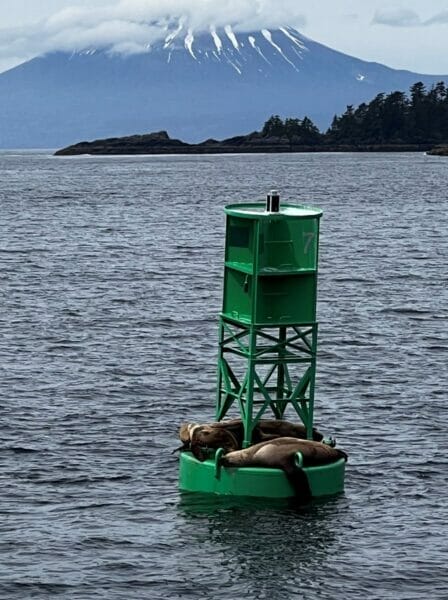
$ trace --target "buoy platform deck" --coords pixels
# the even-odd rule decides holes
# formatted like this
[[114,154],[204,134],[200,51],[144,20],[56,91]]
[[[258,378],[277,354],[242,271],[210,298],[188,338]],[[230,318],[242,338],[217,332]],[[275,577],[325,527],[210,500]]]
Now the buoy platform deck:
[[[295,495],[294,491],[282,469],[246,467],[236,468],[219,466],[218,454],[202,462],[198,461],[190,452],[182,452],[180,458],[179,487],[183,491],[206,493],[233,496],[248,496],[264,498],[289,498]],[[313,498],[336,495],[344,491],[345,460],[341,459],[336,462],[322,466],[304,467],[303,470],[307,476]]]

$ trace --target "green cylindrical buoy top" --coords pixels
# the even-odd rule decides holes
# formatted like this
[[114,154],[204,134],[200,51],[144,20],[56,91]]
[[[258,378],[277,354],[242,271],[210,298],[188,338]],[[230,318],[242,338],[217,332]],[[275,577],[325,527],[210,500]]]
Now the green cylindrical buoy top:
[[282,203],[278,211],[273,213],[273,212],[266,210],[266,204],[257,202],[259,203],[238,203],[225,206],[225,212],[229,215],[233,215],[239,217],[253,219],[282,218],[282,219],[289,218],[301,219],[314,218],[320,218],[323,214],[321,209],[305,205],[286,204]]
[[318,258],[320,209],[303,205],[281,204],[275,213],[268,209],[275,205],[276,192],[272,192],[268,197],[267,205],[262,203],[229,204],[225,209],[227,218],[223,315],[242,322],[263,325],[310,323],[316,321],[316,303]]

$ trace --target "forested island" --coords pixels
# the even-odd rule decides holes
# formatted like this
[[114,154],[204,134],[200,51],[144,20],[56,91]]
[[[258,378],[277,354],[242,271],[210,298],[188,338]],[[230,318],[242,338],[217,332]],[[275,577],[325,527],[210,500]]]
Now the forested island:
[[192,154],[282,152],[405,151],[430,151],[435,155],[448,155],[448,89],[443,81],[427,90],[422,82],[417,82],[410,89],[409,94],[398,91],[387,94],[379,94],[369,103],[362,103],[356,108],[349,106],[341,116],[335,116],[329,129],[322,133],[309,117],[283,119],[277,115],[270,116],[260,131],[219,141],[212,139],[196,144],[191,144],[172,138],[164,131],[148,134],[84,142],[57,151],[55,155],[103,154]]

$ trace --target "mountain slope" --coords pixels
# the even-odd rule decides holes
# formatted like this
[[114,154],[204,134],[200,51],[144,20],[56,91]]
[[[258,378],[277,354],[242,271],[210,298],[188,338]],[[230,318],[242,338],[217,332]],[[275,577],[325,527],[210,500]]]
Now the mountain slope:
[[448,81],[448,76],[427,76],[391,69],[379,64],[366,62],[343,54],[303,37],[294,29],[265,30],[249,33],[235,33],[229,28],[196,35],[178,26],[165,34],[164,39],[150,47],[146,53],[131,56],[113,55],[106,51],[89,50],[79,53],[55,53],[34,59],[0,75],[0,147],[54,147],[67,145],[82,140],[166,129],[171,136],[194,142],[210,137],[220,138],[257,129],[273,113],[289,116],[309,116],[321,129],[328,126],[334,114],[342,112],[348,104],[355,104],[372,99],[378,93],[407,89],[418,80],[430,85],[441,79]]

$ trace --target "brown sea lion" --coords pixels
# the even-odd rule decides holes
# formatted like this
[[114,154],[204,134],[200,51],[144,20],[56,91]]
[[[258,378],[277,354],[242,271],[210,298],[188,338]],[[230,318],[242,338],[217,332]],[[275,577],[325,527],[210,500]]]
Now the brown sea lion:
[[[183,423],[180,427],[179,436],[183,445],[177,450],[185,450],[194,446],[201,446],[209,448],[229,447],[233,445],[235,440],[237,444],[235,450],[242,448],[244,437],[244,426],[241,419],[232,419],[200,425],[200,430],[197,423]],[[281,437],[292,437],[300,439],[306,439],[306,428],[301,424],[296,424],[282,420],[273,420],[263,419],[258,422],[253,431],[252,438],[253,443],[257,443]],[[320,442],[324,437],[319,431],[313,428],[313,439]],[[195,437],[194,444],[192,444],[192,431],[195,430]],[[225,435],[223,431],[228,432],[231,437]],[[223,440],[226,440],[223,446]]]
[[320,442],[289,437],[282,437],[266,441],[253,445],[248,448],[228,453],[223,456],[223,464],[226,466],[240,467],[247,466],[260,466],[280,468],[277,464],[282,461],[284,455],[290,452],[302,454],[304,467],[329,464],[343,458],[347,460],[347,454],[339,449],[333,448]]
[[[261,419],[258,424],[261,433],[261,437],[260,441],[274,439],[277,437],[291,437],[301,439],[305,439],[307,438],[305,425],[301,424],[297,424],[282,420],[275,420]],[[313,428],[312,432],[314,441],[321,441],[324,437],[317,429]]]
[[[192,432],[195,431],[195,439],[194,444],[210,448],[217,448],[221,447],[223,439],[231,439],[222,432],[228,432],[232,437],[232,449],[241,449],[244,437],[244,427],[241,419],[233,419],[224,421],[207,423],[200,425],[196,423],[182,423],[179,432],[179,437],[183,445],[174,451],[191,449]],[[233,448],[233,443],[235,439],[237,446]],[[216,435],[212,435],[215,431]],[[260,441],[257,437],[257,442]]]
[[181,423],[179,431],[179,438],[183,444],[181,446],[173,450],[172,453],[173,454],[179,451],[188,450],[190,447],[190,432],[192,427],[198,425],[195,423]]
[[190,432],[192,428],[193,427],[199,425],[196,423],[181,423],[179,431],[179,438],[183,444],[187,447],[189,446],[190,440]]
[[196,425],[190,429],[190,448],[192,453],[198,460],[202,461],[206,459],[208,454],[203,450],[211,449],[223,448],[225,452],[232,452],[238,450],[241,446],[235,435],[233,435],[232,431],[223,427],[217,428],[207,424],[205,425]]
[[347,454],[341,450],[333,448],[320,442],[305,440],[289,437],[282,437],[276,439],[259,443],[245,449],[226,453],[221,459],[221,464],[226,467],[253,467],[278,468],[284,471],[295,492],[296,497],[301,501],[306,502],[311,499],[311,492],[307,476],[303,469],[297,465],[296,453],[300,452],[303,458],[303,467],[318,466],[332,463],[342,458],[347,461]]

